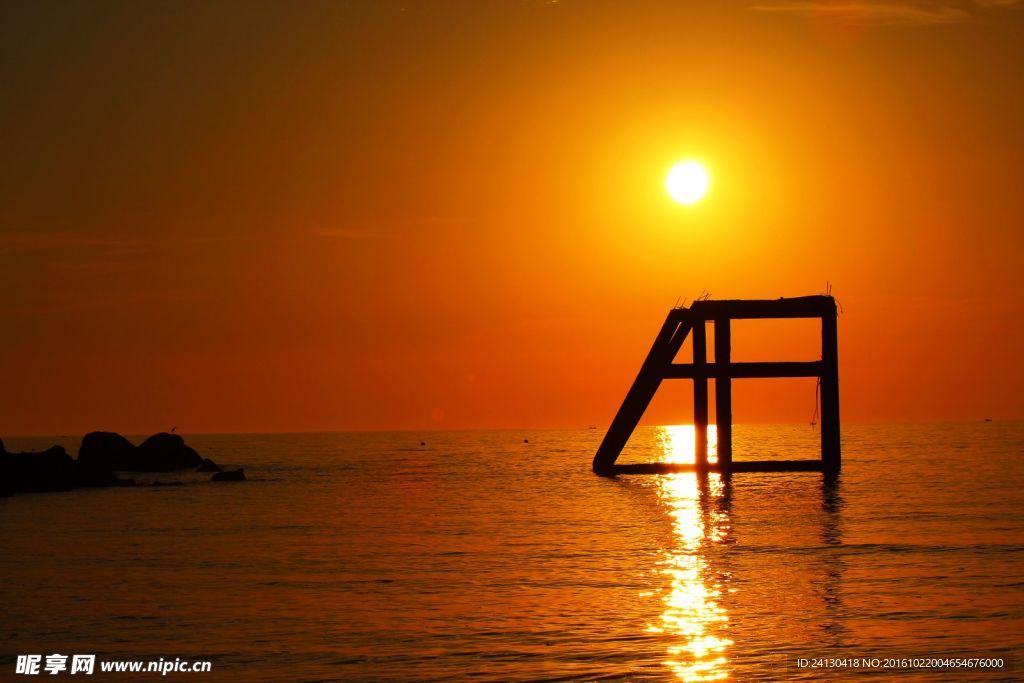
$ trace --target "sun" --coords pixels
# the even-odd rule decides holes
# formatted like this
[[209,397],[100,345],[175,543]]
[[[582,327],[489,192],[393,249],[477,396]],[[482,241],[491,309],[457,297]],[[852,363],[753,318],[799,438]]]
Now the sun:
[[688,205],[695,203],[704,197],[710,185],[710,177],[706,169],[701,163],[691,160],[687,160],[676,163],[670,168],[665,181],[666,190],[673,200],[681,204]]

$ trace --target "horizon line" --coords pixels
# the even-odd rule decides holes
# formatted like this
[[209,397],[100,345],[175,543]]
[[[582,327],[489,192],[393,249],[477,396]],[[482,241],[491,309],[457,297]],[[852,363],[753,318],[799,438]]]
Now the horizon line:
[[[494,432],[591,431],[607,431],[607,426],[576,426],[554,427],[499,427],[403,428],[336,429],[318,430],[250,431],[207,431],[187,432],[179,430],[172,433],[183,436],[236,436],[281,435],[346,434],[423,433],[461,432]],[[998,422],[1024,422],[1024,417],[996,418],[979,417],[967,419],[932,418],[926,419],[898,419],[886,421],[872,420],[844,420],[842,425],[859,425],[864,426],[902,424],[956,424]],[[80,434],[0,434],[0,439],[25,439],[48,438],[66,439],[84,437],[87,433],[109,431],[98,429]],[[733,422],[734,426],[785,426],[808,425],[806,422],[750,422]],[[692,426],[693,422],[678,422],[674,423],[642,424],[638,428],[684,426]],[[166,431],[152,432],[113,432],[128,437],[145,437],[160,433],[170,433]],[[709,426],[715,426],[716,422],[708,422]]]

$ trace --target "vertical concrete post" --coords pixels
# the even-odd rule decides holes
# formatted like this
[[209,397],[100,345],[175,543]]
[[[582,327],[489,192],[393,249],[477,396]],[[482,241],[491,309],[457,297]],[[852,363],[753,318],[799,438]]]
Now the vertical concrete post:
[[838,362],[838,340],[836,311],[834,306],[822,316],[822,353],[821,400],[821,448],[823,468],[827,475],[836,476],[840,471],[841,465]]
[[699,469],[707,467],[708,449],[708,380],[706,375],[707,363],[706,332],[706,322],[702,320],[694,320],[692,332],[693,346],[693,362],[695,373],[693,384],[693,405],[694,415],[693,419],[695,435],[695,463]]
[[714,319],[714,341],[715,355],[714,362],[718,372],[715,379],[716,401],[716,418],[718,463],[723,472],[728,471],[732,462],[732,402],[730,369],[731,359],[731,323],[729,318]]

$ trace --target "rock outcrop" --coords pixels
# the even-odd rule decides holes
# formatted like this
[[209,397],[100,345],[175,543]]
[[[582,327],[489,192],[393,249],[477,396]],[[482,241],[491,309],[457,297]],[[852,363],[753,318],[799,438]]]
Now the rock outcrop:
[[86,466],[116,470],[128,471],[132,469],[137,447],[120,434],[109,432],[90,432],[83,437],[78,454],[78,460]]
[[74,460],[67,453],[63,447],[55,446],[41,452],[10,453],[5,451],[3,455],[3,478],[9,485],[12,492],[19,492],[69,490],[78,486]]
[[202,462],[196,469],[197,472],[220,472],[221,470],[220,466],[209,458],[203,458]]
[[163,433],[158,433],[146,439],[138,448],[139,463],[136,465],[145,469],[134,471],[144,471],[163,472],[189,468],[196,468],[203,463],[203,458],[193,449],[185,444],[184,439],[177,434]]
[[78,455],[79,461],[90,465],[120,471],[143,472],[168,472],[182,469],[199,467],[205,460],[193,449],[185,444],[182,436],[166,433],[158,433],[148,438],[139,446],[134,445],[121,435],[109,432],[91,432],[84,437]]
[[35,492],[69,490],[82,487],[130,485],[133,481],[118,479],[112,471],[83,465],[72,458],[62,446],[54,446],[42,452],[31,452],[11,453],[4,451],[0,456],[0,474],[7,492]]
[[[116,476],[115,471],[146,472],[168,472],[192,468],[199,472],[213,472],[212,481],[246,481],[243,468],[224,473],[214,461],[202,457],[176,434],[158,433],[136,446],[119,434],[108,432],[92,432],[83,437],[77,460],[73,459],[62,446],[54,446],[42,452],[9,453],[0,439],[0,497],[19,492],[61,491],[82,487],[122,486],[135,484],[134,479],[123,479]],[[182,485],[182,482],[154,482],[154,486]]]
[[212,475],[211,481],[218,482],[229,482],[246,481],[246,478],[243,467],[235,470],[218,472]]
[[13,491],[11,487],[11,479],[7,467],[6,449],[1,438],[0,440],[0,497],[4,497],[12,495]]

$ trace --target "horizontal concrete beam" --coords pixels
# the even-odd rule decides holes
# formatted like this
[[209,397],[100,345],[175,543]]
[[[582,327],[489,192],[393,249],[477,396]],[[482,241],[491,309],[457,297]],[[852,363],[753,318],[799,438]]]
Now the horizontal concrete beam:
[[665,369],[663,377],[677,379],[716,378],[771,378],[794,377],[821,377],[823,370],[823,361],[810,361],[808,362],[738,362],[725,365],[714,363],[710,363],[702,367],[692,364],[671,364]]
[[830,296],[812,296],[766,300],[706,300],[693,302],[689,307],[674,310],[681,320],[750,319],[797,318],[818,318],[837,315],[835,300]]
[[[773,461],[732,461],[729,472],[779,472],[802,471],[822,471],[823,465],[822,460],[777,460]],[[679,472],[693,472],[699,469],[716,472],[722,469],[717,463],[709,463],[706,468],[698,468],[694,463],[673,463],[658,462],[654,463],[624,464],[613,464],[607,475],[628,474],[659,474]]]

